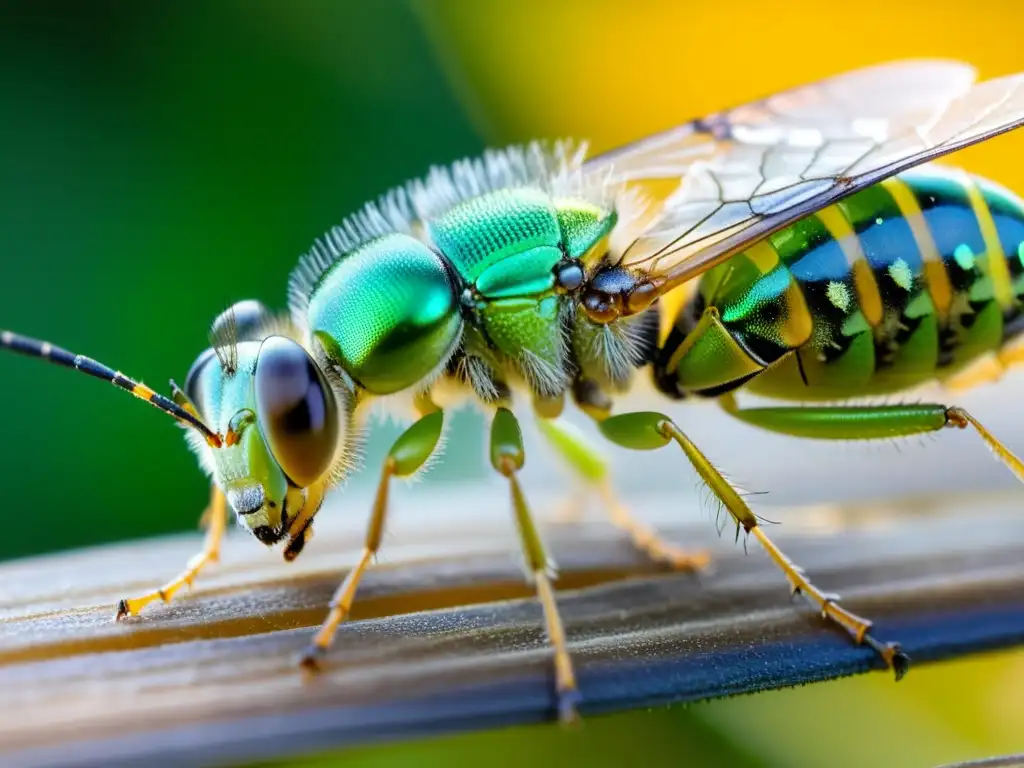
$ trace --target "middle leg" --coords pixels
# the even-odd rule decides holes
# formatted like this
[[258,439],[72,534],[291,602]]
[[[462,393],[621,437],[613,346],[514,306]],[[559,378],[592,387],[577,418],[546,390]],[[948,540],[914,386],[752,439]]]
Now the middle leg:
[[682,548],[666,540],[653,528],[636,517],[630,509],[621,501],[611,482],[609,469],[605,460],[570,424],[559,419],[538,418],[538,425],[541,432],[579,478],[596,491],[611,523],[628,535],[636,547],[653,560],[669,566],[674,570],[689,571],[702,571],[710,564],[710,555],[705,551],[693,551]]
[[552,581],[555,574],[555,565],[549,558],[516,476],[526,462],[520,427],[514,415],[505,408],[499,406],[492,421],[490,441],[490,458],[492,466],[509,481],[513,510],[529,577],[535,586],[544,615],[547,638],[554,650],[555,683],[559,715],[562,722],[574,722],[577,718],[576,705],[580,697],[573,666],[568,650],[565,632],[557,607]]

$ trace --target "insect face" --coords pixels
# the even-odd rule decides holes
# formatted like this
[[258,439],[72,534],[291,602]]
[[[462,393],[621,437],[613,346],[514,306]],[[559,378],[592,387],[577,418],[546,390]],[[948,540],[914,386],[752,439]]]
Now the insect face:
[[212,349],[201,354],[186,381],[186,393],[206,422],[225,437],[220,449],[192,442],[241,523],[264,544],[271,545],[283,539],[298,516],[303,512],[311,489],[328,474],[343,439],[338,400],[316,362],[297,341],[275,334],[261,340],[236,342],[233,352],[233,367],[225,367]]

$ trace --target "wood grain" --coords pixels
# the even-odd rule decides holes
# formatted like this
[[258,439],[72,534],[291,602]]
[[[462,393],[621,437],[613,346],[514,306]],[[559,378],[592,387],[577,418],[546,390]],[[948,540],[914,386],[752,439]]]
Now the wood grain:
[[[489,492],[426,493],[394,521],[380,565],[371,570],[319,678],[304,680],[293,664],[359,547],[365,498],[350,498],[319,520],[317,535],[297,562],[288,564],[241,533],[228,539],[223,558],[183,599],[118,624],[113,619],[117,598],[149,589],[184,563],[199,543],[199,534],[120,545],[4,564],[0,569],[0,696],[7,716],[0,723],[0,747],[5,765],[119,765],[173,758],[176,765],[266,757],[340,745],[549,719],[553,703],[540,612],[522,578],[511,522],[500,507],[482,514],[478,500],[495,496]],[[642,558],[617,531],[595,518],[544,527],[560,568],[559,600],[580,674],[584,715],[663,702],[692,700],[818,680],[878,668],[873,655],[822,623],[802,602],[791,602],[782,578],[753,541],[748,554],[727,535],[719,539],[705,511],[652,495],[633,506],[680,542],[713,550],[714,572],[700,576],[664,572]],[[878,637],[901,641],[915,664],[1024,642],[1024,527],[1019,525],[1020,495],[940,498],[888,505],[779,511],[785,522],[769,530],[823,588],[840,591],[849,607],[876,620]],[[913,685],[913,668],[901,685]]]

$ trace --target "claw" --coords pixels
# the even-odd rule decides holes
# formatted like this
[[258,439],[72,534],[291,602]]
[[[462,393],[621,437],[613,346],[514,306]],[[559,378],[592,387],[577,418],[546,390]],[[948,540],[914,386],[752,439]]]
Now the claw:
[[903,652],[899,643],[893,642],[881,643],[869,635],[864,635],[864,641],[878,653],[893,671],[897,682],[903,678],[909,670],[911,658]]
[[903,678],[909,670],[910,662],[910,657],[902,651],[898,643],[889,643],[888,647],[891,652],[889,660],[890,665],[893,669],[895,678],[897,682]]
[[558,692],[558,704],[559,720],[565,725],[576,725],[581,721],[578,712],[578,706],[582,699],[580,691],[576,688]]
[[326,652],[324,648],[315,644],[311,644],[302,654],[299,659],[299,666],[305,671],[309,673],[318,673],[320,670],[320,662]]

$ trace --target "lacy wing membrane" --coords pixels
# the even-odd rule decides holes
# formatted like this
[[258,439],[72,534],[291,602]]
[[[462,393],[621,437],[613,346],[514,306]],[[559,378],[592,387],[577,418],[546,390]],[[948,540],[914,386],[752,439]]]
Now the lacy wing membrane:
[[813,83],[689,123],[588,160],[582,171],[602,175],[609,183],[622,184],[643,180],[680,178],[680,185],[665,201],[655,220],[617,256],[619,263],[654,276],[662,294],[695,277],[752,242],[850,194],[894,174],[1020,126],[1024,121],[1024,73],[978,83],[969,65],[947,61],[906,61],[867,68]]

